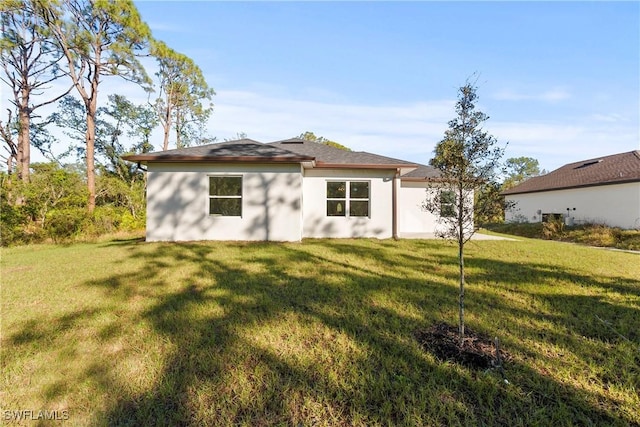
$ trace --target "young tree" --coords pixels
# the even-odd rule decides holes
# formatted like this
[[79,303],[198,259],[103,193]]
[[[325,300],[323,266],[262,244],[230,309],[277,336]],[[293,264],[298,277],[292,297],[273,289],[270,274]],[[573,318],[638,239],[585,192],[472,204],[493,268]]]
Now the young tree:
[[118,76],[128,81],[143,85],[150,83],[145,71],[135,55],[147,46],[150,36],[150,29],[142,20],[132,0],[122,0],[115,2],[104,0],[62,0],[58,3],[50,2],[42,2],[41,14],[44,18],[48,30],[62,52],[68,65],[68,73],[85,107],[86,113],[85,153],[86,159],[87,186],[89,194],[87,206],[90,212],[94,211],[96,194],[95,179],[95,149],[96,115],[98,108],[98,92],[103,76]]
[[449,128],[445,133],[444,139],[439,142],[435,149],[435,156],[429,163],[440,171],[440,177],[436,180],[432,181],[427,192],[427,198],[423,205],[430,212],[438,216],[441,227],[437,234],[441,237],[456,240],[458,247],[459,279],[459,332],[460,346],[463,346],[465,329],[464,306],[465,287],[464,248],[465,244],[475,232],[474,223],[474,191],[481,186],[495,181],[504,149],[497,146],[497,140],[481,128],[483,124],[489,117],[476,109],[477,89],[472,83],[468,82],[460,89],[456,109],[457,117],[449,122]]
[[[43,21],[34,9],[35,0],[8,0],[3,2],[0,8],[2,15],[0,22],[1,30],[0,43],[3,74],[0,78],[11,90],[13,96],[11,102],[16,108],[16,122],[12,124],[12,111],[8,109],[9,117],[5,124],[0,123],[3,132],[2,136],[10,155],[8,159],[8,173],[11,174],[14,160],[18,178],[26,183],[29,179],[30,167],[31,123],[35,110],[58,100],[70,92],[72,87],[53,95],[49,95],[38,103],[33,102],[34,97],[38,97],[50,88],[51,83],[63,75],[58,66],[62,57],[55,45],[45,34]],[[17,138],[9,138],[14,132],[8,132],[13,127]]]
[[160,122],[164,130],[163,151],[169,150],[170,130],[174,129],[176,137],[176,146],[180,148],[190,145],[190,139],[198,138],[198,132],[203,130],[212,112],[210,101],[215,92],[208,85],[200,69],[193,60],[183,54],[176,52],[161,41],[153,41],[151,45],[151,53],[157,60],[159,69],[156,75],[158,79],[158,96],[154,105]]

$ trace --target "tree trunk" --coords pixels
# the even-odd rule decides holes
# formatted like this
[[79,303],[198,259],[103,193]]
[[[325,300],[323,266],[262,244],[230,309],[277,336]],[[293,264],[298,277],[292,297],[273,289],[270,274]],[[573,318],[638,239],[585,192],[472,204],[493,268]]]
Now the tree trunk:
[[20,129],[18,137],[18,154],[19,158],[17,164],[19,178],[24,182],[29,182],[30,168],[30,116],[31,112],[29,106],[29,97],[30,95],[29,88],[25,86],[22,89],[21,98],[21,104],[19,110],[19,123]]
[[171,126],[171,112],[169,108],[165,109],[165,114],[163,126],[164,134],[163,151],[167,151],[168,150],[169,142],[169,138]]
[[86,143],[86,156],[87,178],[87,188],[89,193],[88,198],[87,209],[91,214],[95,208],[96,191],[95,182],[95,135],[96,133],[95,122],[97,111],[97,98],[98,92],[97,77],[92,83],[93,88],[91,98],[86,102],[87,108],[87,120]]
[[465,330],[464,307],[465,285],[464,260],[464,252],[463,247],[464,243],[461,238],[458,243],[459,243],[459,270],[460,276],[459,299],[459,326],[460,346],[462,347],[464,340]]
[[460,347],[462,347],[464,342],[465,329],[464,308],[465,284],[464,261],[464,245],[465,241],[464,224],[464,207],[463,205],[465,201],[463,197],[464,195],[462,190],[460,187],[458,197],[458,240],[459,252],[458,256],[459,260],[459,272],[460,276],[459,293],[459,329]]
[[179,111],[181,110],[176,110],[176,122],[175,126],[176,138],[176,148],[182,148],[181,144],[180,135],[181,117]]
[[87,182],[87,186],[89,194],[87,208],[89,212],[93,212],[95,208],[96,189],[95,188],[95,116],[95,112],[89,112],[88,110],[87,115],[86,151]]

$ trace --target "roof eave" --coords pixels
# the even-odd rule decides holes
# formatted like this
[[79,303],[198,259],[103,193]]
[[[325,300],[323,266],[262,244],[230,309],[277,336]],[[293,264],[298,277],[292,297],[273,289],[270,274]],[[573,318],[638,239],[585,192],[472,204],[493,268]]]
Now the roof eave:
[[401,181],[410,182],[448,182],[445,179],[437,177],[404,177],[400,176]]
[[506,196],[524,194],[539,193],[544,192],[574,189],[602,186],[633,183],[640,183],[640,178],[635,178],[633,179],[594,183],[577,185],[556,187],[539,189],[520,191],[512,192],[508,190],[499,194],[502,196]]
[[123,156],[122,159],[127,161],[143,163],[151,162],[160,163],[185,163],[183,162],[214,163],[242,162],[257,163],[273,162],[280,163],[297,163],[314,161],[314,157],[302,156],[293,157],[291,156],[239,156],[159,156],[137,155]]
[[376,164],[342,163],[329,163],[321,162],[317,161],[315,167],[318,168],[345,169],[388,169],[411,168],[416,168],[418,165],[410,164]]

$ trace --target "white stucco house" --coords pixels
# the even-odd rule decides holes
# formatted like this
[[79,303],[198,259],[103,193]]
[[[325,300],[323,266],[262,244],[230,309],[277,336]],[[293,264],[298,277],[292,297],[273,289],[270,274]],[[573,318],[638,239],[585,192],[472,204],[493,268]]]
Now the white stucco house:
[[563,217],[567,224],[596,223],[627,229],[640,229],[640,150],[639,150],[571,163],[542,176],[532,178],[502,193],[507,201],[515,202],[515,207],[505,212],[505,221],[510,222],[518,221],[533,222],[540,222],[553,215]]
[[146,237],[148,241],[249,240],[297,241],[309,237],[317,238],[328,237],[343,238],[360,237],[387,238],[409,236],[424,233],[434,233],[439,218],[423,210],[422,203],[425,199],[428,180],[438,177],[438,171],[431,167],[369,153],[346,151],[322,144],[296,139],[264,143],[248,139],[144,154],[125,156],[125,160],[147,165],[147,220]]

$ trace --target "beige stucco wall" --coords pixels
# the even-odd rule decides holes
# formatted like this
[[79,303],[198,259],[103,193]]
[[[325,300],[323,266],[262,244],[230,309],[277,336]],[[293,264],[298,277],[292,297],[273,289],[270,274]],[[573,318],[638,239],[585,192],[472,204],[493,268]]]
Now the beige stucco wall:
[[[366,169],[358,170],[334,169],[305,169],[305,173],[303,185],[303,237],[323,238],[328,237],[346,238],[357,237],[391,238],[393,233],[392,226],[392,191],[394,171]],[[370,217],[327,217],[326,212],[326,184],[327,180],[364,181],[370,181]]]
[[[148,169],[147,198],[147,241],[229,240],[256,240],[299,241],[302,236],[302,207],[301,200],[302,172],[299,164],[281,165],[260,165],[192,164],[171,163],[173,164],[149,164]],[[242,217],[221,217],[208,215],[209,175],[220,175],[243,176],[243,204]]]
[[541,215],[536,212],[566,214],[568,207],[570,216],[574,218],[576,223],[585,222],[602,223],[627,229],[640,228],[640,183],[621,184],[542,192],[507,196],[506,199],[517,203],[515,208],[506,212],[505,217],[506,222],[522,220],[529,222],[541,222]]
[[434,233],[436,229],[438,217],[423,209],[422,206],[427,197],[427,184],[420,182],[405,182],[400,183],[399,202],[398,229],[399,233]]
[[[401,183],[398,200],[399,217],[398,230],[400,236],[404,235],[425,234],[433,234],[437,232],[442,232],[447,229],[446,225],[440,217],[422,208],[423,203],[427,200],[428,191],[432,192],[436,189],[428,189],[429,184],[425,182],[402,181]],[[467,202],[471,207],[473,203],[473,191],[467,195]],[[464,228],[466,233],[470,233],[473,228],[473,224],[467,224],[468,228]]]

